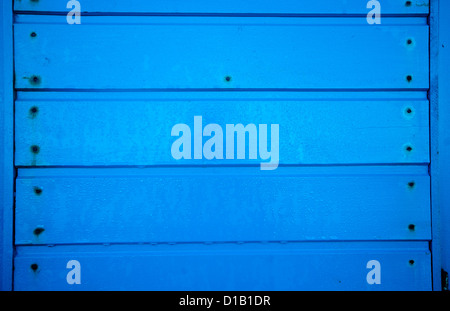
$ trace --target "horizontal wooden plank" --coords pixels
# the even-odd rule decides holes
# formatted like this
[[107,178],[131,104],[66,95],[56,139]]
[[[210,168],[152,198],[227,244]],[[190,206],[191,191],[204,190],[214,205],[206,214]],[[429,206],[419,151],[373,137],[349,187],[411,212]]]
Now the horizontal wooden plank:
[[[267,124],[268,136],[273,133],[271,125],[278,124],[279,130],[278,162],[282,165],[388,163],[427,163],[429,159],[428,101],[348,100],[303,100],[299,97],[286,99],[279,98],[275,100],[229,98],[217,99],[199,99],[192,93],[184,99],[171,100],[170,94],[166,94],[166,99],[153,99],[152,95],[136,100],[107,100],[98,93],[90,93],[84,98],[69,99],[57,96],[50,100],[17,100],[15,110],[16,143],[15,164],[20,166],[158,165],[230,165],[249,164],[258,165],[275,161],[276,155],[275,149],[269,160],[264,160],[259,151],[253,160],[249,154],[250,146],[248,136],[245,144],[246,154],[244,159],[237,159],[238,146],[234,151],[234,159],[226,155],[226,124],[254,125],[258,132],[259,124]],[[210,136],[201,137],[201,130],[194,130],[194,116],[201,116],[203,128],[210,124],[218,124],[222,129],[223,139],[216,142],[223,145],[223,159],[195,159],[195,150],[201,151],[202,147],[194,143],[194,135],[205,145]],[[173,126],[184,123],[191,128],[191,159],[182,158],[177,160],[173,157],[172,146],[179,136],[171,136]],[[272,146],[270,137],[257,139]],[[32,151],[32,146],[38,146],[36,150]]]
[[[182,169],[176,169],[173,167],[164,167],[156,169],[153,167],[50,167],[34,167],[18,168],[16,172],[16,177],[23,178],[58,177],[76,177],[103,176],[107,177],[128,176],[147,176],[159,174],[163,168],[168,173],[171,175],[199,174],[198,167],[192,166],[190,167],[182,167]],[[310,176],[311,175],[326,176],[339,175],[343,176],[366,175],[374,176],[381,175],[418,175],[429,176],[428,164],[422,164],[420,165],[357,165],[353,166],[341,165],[327,165],[290,167],[272,172],[267,173],[272,176],[275,172],[277,176],[300,175]],[[211,167],[202,167],[201,173],[204,175],[220,173],[222,175],[236,175],[236,170],[251,175],[259,175],[265,173],[250,167],[241,167],[235,168],[229,167],[225,170],[221,167]]]
[[351,91],[334,90],[314,90],[303,91],[281,91],[275,92],[272,90],[228,92],[224,92],[212,90],[208,91],[194,92],[188,90],[184,91],[180,90],[168,92],[158,91],[151,92],[143,91],[137,92],[133,90],[125,90],[105,92],[99,92],[91,91],[88,95],[86,92],[72,91],[57,91],[59,92],[39,90],[39,92],[19,91],[15,92],[17,101],[43,101],[64,100],[71,99],[75,101],[90,99],[97,99],[105,101],[136,101],[145,100],[160,101],[201,100],[206,101],[229,100],[249,100],[253,101],[258,100],[271,101],[282,100],[307,101],[305,100],[321,101],[325,100],[334,101],[373,101],[377,100],[390,101],[427,101],[428,90],[377,90],[372,92],[355,90]]
[[[252,244],[188,245],[128,245],[92,246],[18,247],[14,265],[15,290],[226,290],[426,290],[431,290],[431,256],[426,242],[402,243],[391,242],[339,243],[324,243]],[[77,260],[80,265],[80,284],[69,285],[66,280],[69,269],[65,268],[70,260]],[[367,263],[372,260],[377,260],[380,265],[380,284],[368,284],[367,275],[372,270],[367,268]]]
[[283,18],[171,17],[150,17],[116,17],[112,20],[100,17],[84,17],[82,25],[69,25],[60,19],[56,21],[48,17],[40,23],[19,23],[15,25],[15,87],[21,89],[259,89],[429,89],[428,52],[428,25],[424,24],[393,24],[385,23],[375,26],[350,18],[311,18],[305,19]]
[[15,244],[115,243],[144,242],[290,241],[305,240],[382,240],[431,239],[429,176],[408,174],[380,174],[370,175],[358,173],[359,168],[347,169],[347,175],[333,175],[315,174],[313,169],[303,175],[301,169],[283,167],[274,172],[262,172],[255,168],[199,168],[195,169],[163,168],[150,170],[151,174],[129,174],[122,170],[119,176],[92,175],[69,177],[70,170],[65,172],[66,176],[52,176],[18,177],[16,187],[16,220]]
[[[92,13],[200,13],[229,13],[246,14],[250,13],[293,14],[366,14],[370,11],[366,7],[367,1],[355,2],[357,1],[332,0],[310,1],[286,0],[277,1],[265,0],[248,0],[244,1],[234,0],[222,0],[210,1],[206,0],[188,1],[178,0],[150,1],[130,0],[125,2],[118,0],[97,0],[93,1],[81,1],[81,12]],[[412,0],[410,5],[406,4],[407,1],[401,0],[391,0],[381,2],[382,14],[427,14],[429,11],[429,0]],[[16,12],[68,12],[65,2],[43,1],[14,0],[14,8]]]

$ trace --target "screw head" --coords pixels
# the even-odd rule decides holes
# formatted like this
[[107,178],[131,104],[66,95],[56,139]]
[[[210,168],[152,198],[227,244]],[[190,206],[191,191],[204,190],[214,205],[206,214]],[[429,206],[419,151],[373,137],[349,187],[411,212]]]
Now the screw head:
[[34,86],[38,86],[41,82],[41,78],[40,77],[36,75],[32,75],[29,79],[29,83]]
[[35,154],[38,154],[40,150],[39,146],[35,145],[32,145],[30,148],[31,152]]
[[45,231],[45,229],[41,227],[38,227],[34,229],[33,233],[37,236],[41,234],[41,233]]

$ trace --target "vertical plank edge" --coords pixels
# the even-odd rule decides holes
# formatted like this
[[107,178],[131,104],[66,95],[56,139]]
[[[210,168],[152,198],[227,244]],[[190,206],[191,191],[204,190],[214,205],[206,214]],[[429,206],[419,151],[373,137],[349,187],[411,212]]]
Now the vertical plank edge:
[[13,289],[13,201],[14,177],[13,154],[13,91],[13,14],[12,1],[3,1],[0,5],[0,16],[2,16],[0,24],[0,55],[0,143],[1,148],[0,155],[0,201],[0,221],[2,224],[2,230],[0,240],[0,273],[1,277],[0,290],[7,291]]
[[440,231],[440,215],[439,192],[439,135],[438,131],[439,127],[439,67],[439,18],[442,11],[440,9],[440,0],[432,0],[430,4],[430,85],[430,94],[429,98],[430,102],[430,159],[431,199],[432,239],[431,243],[432,261],[432,280],[433,290],[437,291],[441,290],[441,254]]

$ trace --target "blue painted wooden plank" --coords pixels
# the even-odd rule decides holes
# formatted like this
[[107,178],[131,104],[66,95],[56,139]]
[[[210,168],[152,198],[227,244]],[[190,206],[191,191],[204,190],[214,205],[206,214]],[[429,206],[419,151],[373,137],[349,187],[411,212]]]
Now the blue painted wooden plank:
[[[14,276],[16,290],[227,290],[425,290],[431,290],[431,256],[426,242],[369,242],[359,243],[349,242],[323,243],[254,244],[248,243],[238,244],[200,245],[192,244],[178,245],[112,245],[108,246],[94,245],[89,246],[17,247]],[[80,265],[80,284],[67,284],[66,277],[70,270],[65,267],[70,260],[77,260]],[[367,263],[372,260],[377,260],[380,264],[380,284],[368,284],[367,275],[371,269],[367,269]]]
[[380,174],[370,175],[358,173],[359,168],[347,169],[347,174],[331,175],[322,173],[315,174],[313,168],[306,174],[302,174],[302,169],[283,167],[274,172],[262,172],[255,168],[199,168],[195,169],[167,168],[153,169],[151,175],[128,174],[122,169],[119,177],[99,175],[69,177],[70,171],[66,171],[64,176],[19,177],[16,186],[16,244],[105,243],[150,242],[281,241],[306,240],[377,240],[430,239],[430,198],[429,176],[405,174]]
[[112,20],[100,17],[84,17],[82,25],[67,25],[62,19],[55,23],[48,17],[42,17],[41,23],[20,23],[15,25],[15,53],[16,87],[21,89],[235,89],[429,89],[428,53],[428,25],[424,24],[391,25],[387,23],[378,26],[368,25],[365,21],[352,19],[320,18],[301,19],[291,18],[149,17],[116,17]]
[[14,174],[13,151],[14,140],[13,133],[14,130],[13,125],[14,119],[13,115],[14,107],[13,76],[14,78],[13,65],[13,11],[11,1],[2,1],[0,4],[0,229],[0,290],[12,290],[13,262],[13,219],[14,189]]
[[[428,176],[428,164],[422,164],[420,165],[332,165],[294,166],[272,172],[256,170],[250,167],[240,167],[236,168],[224,166],[228,170],[223,170],[223,167],[205,166],[201,171],[201,175],[207,175],[208,172],[213,175],[219,173],[233,175],[236,171],[232,170],[244,171],[247,175],[256,175],[260,176],[265,174],[272,176],[275,172],[277,176],[301,175],[308,176],[314,175],[327,176],[332,176],[339,175],[343,176],[366,175],[374,176],[383,175],[405,175],[410,176],[417,175]],[[153,167],[139,167],[29,167],[16,169],[18,178],[63,177],[80,177],[101,176],[105,177],[138,176],[153,176],[161,174],[161,170],[165,170],[172,175],[190,175],[199,173],[198,167],[192,166],[183,166],[181,170],[174,167],[161,167],[157,169]]]
[[204,101],[236,100],[259,101],[275,101],[279,100],[286,101],[322,101],[326,100],[338,102],[341,101],[413,101],[427,101],[427,90],[399,90],[395,91],[391,90],[375,90],[371,92],[366,90],[356,91],[347,91],[326,89],[318,91],[282,91],[274,92],[273,90],[265,91],[264,90],[258,91],[220,92],[214,90],[197,92],[179,90],[171,92],[165,92],[159,91],[152,92],[127,90],[123,90],[112,92],[101,92],[89,91],[89,93],[77,91],[46,91],[40,90],[39,92],[19,91],[15,92],[17,101],[56,101],[54,100],[66,101],[69,99],[75,101],[95,100],[110,101],[139,101],[143,100],[150,101],[189,101],[193,100]]
[[[435,289],[439,290],[446,286],[439,285],[441,269],[448,273],[450,272],[450,189],[449,185],[450,171],[450,132],[448,126],[450,119],[450,109],[449,105],[450,95],[450,91],[448,87],[448,83],[450,76],[448,69],[450,65],[450,22],[447,17],[450,7],[449,1],[433,1],[434,6],[431,19],[433,27],[433,34],[431,43],[432,52],[432,75],[431,106],[433,110],[431,130],[433,130],[432,148],[433,156],[432,170],[433,182],[433,215],[434,219],[433,228],[434,249],[436,254],[436,259],[433,253],[434,268],[433,269],[436,276]],[[442,276],[447,283],[446,287],[448,291],[448,274]]]
[[[210,1],[206,0],[194,1],[173,0],[157,1],[151,1],[129,0],[126,3],[119,0],[97,0],[93,1],[80,1],[82,12],[95,13],[175,13],[179,12],[184,13],[239,13],[243,14],[248,13],[295,14],[366,14],[370,11],[366,7],[367,1],[354,1],[332,0],[310,1],[288,0],[275,1],[267,0],[248,0],[244,1],[234,0],[222,0]],[[429,10],[429,0],[411,0],[409,5],[403,0],[390,0],[388,1],[381,1],[382,14],[427,14]],[[15,11],[48,12],[67,12],[65,1],[36,1],[14,0]]]
[[[78,98],[72,102],[69,98],[55,97],[51,100],[16,101],[16,165],[23,166],[35,165],[39,166],[146,165],[231,165],[275,162],[275,150],[270,159],[263,160],[259,152],[256,159],[250,159],[248,138],[245,159],[237,159],[237,146],[234,151],[234,159],[226,156],[226,124],[260,125],[267,124],[269,134],[273,132],[270,125],[279,124],[279,163],[300,165],[315,164],[406,163],[429,163],[428,101],[353,100],[339,101],[317,99],[313,101],[275,99],[277,100],[239,99],[197,100],[197,94],[193,93],[184,99],[171,100],[168,93],[165,100],[153,99],[151,95],[139,100],[103,100],[100,93],[89,93],[84,99]],[[194,159],[196,149],[201,153],[202,146],[194,145],[194,136],[201,136],[201,130],[194,131],[194,116],[202,116],[202,126],[217,124],[223,129],[223,159]],[[179,137],[170,135],[175,124],[187,124],[191,129],[191,159],[184,158],[177,160],[173,157],[172,146]],[[259,138],[259,145],[263,140],[271,146],[271,140]],[[205,136],[201,141],[205,144],[209,137]],[[34,152],[32,146],[38,147]]]

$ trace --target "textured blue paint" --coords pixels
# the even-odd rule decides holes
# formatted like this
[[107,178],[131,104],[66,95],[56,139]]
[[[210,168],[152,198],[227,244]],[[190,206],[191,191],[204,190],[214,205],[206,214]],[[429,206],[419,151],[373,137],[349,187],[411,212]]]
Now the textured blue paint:
[[[53,246],[17,247],[17,255],[15,263],[15,289],[20,290],[226,290],[431,290],[430,253],[426,242],[329,242],[310,243],[267,243],[221,244],[129,245]],[[81,267],[81,285],[68,285],[66,281],[66,265],[68,260],[79,260]],[[366,276],[369,271],[366,267],[367,262],[374,259],[381,263],[381,285],[369,285],[366,281]],[[34,272],[31,268],[32,264],[38,265]]]
[[[382,25],[370,27],[366,22],[366,3],[350,1],[178,1],[82,1],[82,11],[95,16],[82,16],[82,25],[66,25],[65,8],[52,1],[14,1],[15,86],[19,91],[15,106],[15,163],[18,167],[16,189],[14,289],[21,290],[174,289],[189,290],[267,290],[276,289],[425,290],[438,289],[440,265],[436,175],[436,128],[437,117],[434,73],[429,67],[428,0],[413,0],[408,7],[403,0],[383,2]],[[192,125],[194,115],[202,115],[206,123],[280,124],[280,167],[274,171],[259,171],[260,160],[176,161],[170,156],[171,129],[177,122]],[[11,105],[2,105],[3,143],[2,163],[4,203],[12,207],[12,81],[5,79],[0,90],[10,98]],[[11,209],[3,208],[2,289],[11,285]],[[382,267],[382,284],[370,286],[366,281],[368,260],[379,260]],[[82,285],[68,285],[66,263],[73,259],[81,261]],[[441,122],[441,163],[445,161],[448,131]],[[441,65],[441,100],[447,98],[445,65]],[[3,25],[11,23],[11,0],[6,7]],[[444,268],[448,262],[448,248],[443,249]],[[440,60],[446,65],[445,40]],[[29,148],[34,144],[41,148],[34,156]],[[431,112],[426,92],[431,85]],[[0,40],[11,49],[13,40]],[[444,164],[441,179],[445,180],[447,168]],[[448,202],[448,195],[441,193],[442,202]],[[12,66],[12,56],[2,57]],[[442,204],[444,220],[449,212]]]
[[[92,0],[82,2],[82,12],[87,12],[96,14],[121,13],[166,13],[168,14],[173,13],[232,14],[279,14],[283,15],[304,14],[316,14],[321,15],[328,14],[332,15],[367,14],[366,2],[362,1],[347,1],[325,0],[316,1],[296,0],[281,0],[277,1],[269,0],[248,0],[244,1],[236,0],[217,0],[212,2],[208,0],[198,0],[194,1],[176,0],[152,1],[130,0],[124,2],[120,0]],[[426,15],[429,11],[429,0],[412,0],[410,6],[406,6],[404,0],[389,0],[382,3],[383,14],[409,15],[414,14],[419,14]],[[63,3],[55,1],[40,1],[36,2],[21,0],[14,0],[14,7],[16,11],[59,12],[64,12],[65,10]]]
[[[326,169],[278,168],[276,172],[260,172],[258,168],[179,168],[141,169],[140,175],[121,168],[119,175],[114,169],[105,169],[102,175],[69,177],[55,176],[56,169],[48,176],[36,176],[32,171],[17,180],[16,227],[16,244],[122,243],[133,242],[203,242],[333,240],[429,240],[431,231],[429,207],[429,178],[424,170],[421,175],[390,172],[368,175],[381,168],[364,169],[359,167],[347,168],[344,174],[330,167]],[[67,175],[77,174],[75,170],[57,169]],[[44,232],[35,235],[34,228],[45,228]],[[34,190],[35,186],[42,190],[38,195]],[[410,224],[414,224],[415,230],[407,229]],[[413,189],[407,184],[414,181]]]
[[[15,52],[16,88],[25,89],[271,89],[427,89],[429,85],[428,54],[428,27],[424,18],[400,19],[387,18],[381,26],[369,26],[365,18],[318,18],[314,19],[286,18],[186,17],[123,17],[111,19],[100,17],[84,17],[82,25],[69,25],[60,17],[39,16],[39,20],[47,23],[38,23],[35,18],[23,18],[15,27]],[[40,77],[37,83],[31,81],[36,74]],[[408,38],[412,38],[413,44],[407,45]],[[34,38],[29,35],[33,31],[38,35]],[[406,80],[408,75],[412,77],[411,81]]]
[[[268,161],[248,159],[248,149],[246,159],[200,160],[185,159],[175,160],[170,152],[172,144],[177,138],[171,136],[172,126],[181,123],[188,124],[194,136],[194,116],[203,116],[203,127],[210,123],[217,123],[225,129],[226,124],[280,124],[280,164],[329,164],[404,163],[429,163],[428,101],[391,100],[323,100],[317,95],[314,101],[305,101],[301,93],[274,100],[268,95],[260,100],[241,98],[235,95],[230,100],[223,94],[221,100],[207,99],[197,100],[197,93],[188,93],[185,98],[172,99],[172,93],[159,93],[157,100],[150,92],[146,98],[141,93],[139,102],[132,98],[115,101],[114,95],[88,92],[85,99],[70,100],[71,94],[63,94],[58,101],[58,94],[43,100],[16,101],[16,165],[21,166],[35,165],[39,166],[140,165],[170,165],[257,164]],[[36,155],[30,151],[31,145],[39,145],[40,152]],[[30,110],[33,106],[40,110],[34,115],[30,115]],[[405,148],[408,144],[414,148],[410,153]],[[409,108],[413,111],[409,114],[405,111]],[[203,142],[207,141],[208,137],[204,137]]]
[[450,174],[450,132],[449,128],[450,120],[450,90],[448,86],[450,79],[450,22],[447,17],[447,14],[450,10],[450,2],[441,0],[439,10],[439,41],[438,45],[439,51],[439,119],[439,131],[440,185],[441,223],[441,230],[440,234],[442,242],[442,267],[448,272],[450,272],[450,186],[449,182]]
[[430,193],[431,197],[432,238],[430,245],[433,254],[432,259],[433,290],[438,290],[442,289],[441,276],[442,251],[441,247],[442,243],[441,236],[441,213],[442,207],[440,203],[440,178],[441,174],[440,167],[439,145],[440,135],[439,112],[440,108],[439,97],[439,75],[440,61],[438,56],[441,44],[439,41],[439,0],[433,0],[431,3],[429,20],[430,28],[430,88],[429,92],[430,108],[430,175],[431,189]]
[[12,42],[12,5],[11,1],[4,1],[0,3],[0,229],[0,290],[11,290],[12,286],[13,234],[13,185],[14,179],[13,156],[13,64],[12,55],[13,51]]

